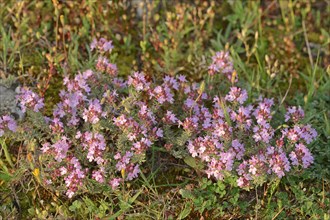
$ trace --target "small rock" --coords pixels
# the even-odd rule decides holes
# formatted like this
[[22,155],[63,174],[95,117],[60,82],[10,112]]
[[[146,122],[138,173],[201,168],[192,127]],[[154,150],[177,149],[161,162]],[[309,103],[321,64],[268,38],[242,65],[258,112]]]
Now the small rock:
[[16,118],[22,119],[24,116],[23,112],[20,110],[17,104],[16,98],[17,92],[17,88],[13,88],[13,86],[9,87],[8,87],[5,85],[0,83],[0,115],[9,114],[13,115]]

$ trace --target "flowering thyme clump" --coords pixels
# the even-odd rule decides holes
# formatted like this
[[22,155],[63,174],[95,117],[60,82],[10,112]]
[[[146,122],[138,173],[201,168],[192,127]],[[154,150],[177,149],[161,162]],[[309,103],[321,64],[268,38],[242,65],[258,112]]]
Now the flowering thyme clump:
[[[205,174],[210,178],[222,181],[229,175],[235,176],[239,187],[247,188],[271,178],[281,178],[296,167],[308,168],[313,162],[313,157],[307,147],[318,136],[314,128],[301,123],[304,113],[301,107],[289,107],[284,119],[288,124],[276,130],[272,125],[274,100],[270,98],[248,99],[248,92],[234,84],[238,79],[228,52],[219,52],[213,57],[213,61],[209,69],[209,74],[223,73],[231,83],[231,87],[217,93],[205,89],[214,86],[211,81],[208,85],[188,82],[184,76],[164,76],[159,82],[150,80],[147,74],[142,72],[134,72],[126,79],[117,78],[117,67],[108,61],[107,53],[113,50],[112,42],[102,39],[93,41],[91,48],[99,53],[95,68],[87,70],[72,77],[65,77],[63,81],[64,89],[60,91],[60,102],[56,104],[51,117],[44,118],[40,110],[43,106],[43,99],[29,89],[23,88],[17,98],[24,112],[29,108],[47,125],[40,129],[29,131],[22,129],[33,136],[37,133],[43,138],[42,142],[43,171],[42,176],[47,184],[51,184],[65,190],[65,194],[70,198],[81,192],[83,187],[101,184],[115,191],[123,184],[136,178],[143,170],[141,164],[147,159],[146,154],[153,145],[164,146],[165,150],[179,158],[189,155],[203,164]],[[15,132],[17,125],[10,116],[1,116],[0,121],[0,136],[9,131]],[[29,121],[21,123],[23,128],[29,126]],[[33,112],[27,111],[28,116]]]

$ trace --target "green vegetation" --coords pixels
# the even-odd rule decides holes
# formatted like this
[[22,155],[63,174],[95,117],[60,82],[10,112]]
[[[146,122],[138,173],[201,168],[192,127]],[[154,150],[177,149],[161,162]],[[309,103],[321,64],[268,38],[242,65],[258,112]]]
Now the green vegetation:
[[[4,219],[248,219],[330,219],[330,1],[322,0],[211,1],[176,1],[156,0],[151,2],[122,0],[106,1],[85,0],[81,1],[38,0],[24,1],[7,0],[0,2],[0,78],[2,82],[17,81],[22,85],[34,86],[39,94],[45,98],[45,115],[51,115],[53,104],[58,102],[64,75],[75,75],[78,71],[93,67],[97,56],[92,54],[89,46],[93,38],[103,37],[113,41],[114,48],[110,60],[116,62],[119,75],[125,77],[133,71],[143,71],[149,78],[160,79],[165,73],[174,76],[182,73],[190,81],[200,82],[206,78],[207,69],[215,52],[221,50],[229,51],[240,79],[239,84],[245,87],[253,99],[259,96],[274,97],[279,104],[276,108],[282,113],[288,105],[300,105],[305,111],[305,121],[318,131],[318,138],[310,146],[315,163],[308,169],[283,178],[279,181],[272,181],[249,191],[238,188],[235,180],[229,178],[222,182],[212,181],[194,167],[199,165],[172,157],[160,146],[153,146],[147,156],[149,160],[143,165],[141,175],[132,182],[125,183],[125,187],[116,194],[102,189],[87,190],[84,194],[69,199],[55,190],[51,191],[44,187],[40,175],[39,144],[26,141],[16,142],[9,138],[0,140],[0,216]],[[176,141],[185,143],[185,137]]]

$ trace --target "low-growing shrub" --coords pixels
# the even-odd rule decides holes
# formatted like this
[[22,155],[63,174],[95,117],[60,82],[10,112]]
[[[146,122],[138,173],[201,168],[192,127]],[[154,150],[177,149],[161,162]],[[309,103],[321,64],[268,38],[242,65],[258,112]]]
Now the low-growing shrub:
[[[28,88],[22,88],[17,98],[21,108],[26,114],[26,118],[17,124],[8,114],[0,118],[0,136],[9,136],[17,140],[34,140],[39,146],[40,174],[45,187],[62,191],[70,198],[77,194],[88,191],[95,187],[101,186],[108,190],[116,190],[126,181],[131,181],[141,173],[140,166],[147,158],[146,153],[153,145],[162,146],[173,156],[184,159],[187,164],[206,174],[208,178],[221,181],[229,177],[235,179],[238,186],[247,189],[271,180],[281,178],[291,171],[308,168],[313,162],[313,157],[307,147],[318,135],[310,125],[303,125],[304,112],[301,107],[288,107],[285,116],[279,111],[274,111],[274,98],[249,98],[246,89],[238,87],[238,77],[228,52],[219,52],[215,54],[206,80],[200,83],[190,82],[182,75],[166,76],[161,80],[152,78],[152,74],[137,72],[132,73],[127,80],[119,78],[116,65],[110,62],[107,58],[113,47],[111,42],[102,39],[93,41],[91,48],[100,54],[94,70],[87,70],[72,77],[66,76],[63,81],[65,89],[60,92],[61,101],[55,105],[51,118],[43,115],[42,110],[44,106],[43,98]],[[281,121],[272,122],[272,118],[276,114]]]

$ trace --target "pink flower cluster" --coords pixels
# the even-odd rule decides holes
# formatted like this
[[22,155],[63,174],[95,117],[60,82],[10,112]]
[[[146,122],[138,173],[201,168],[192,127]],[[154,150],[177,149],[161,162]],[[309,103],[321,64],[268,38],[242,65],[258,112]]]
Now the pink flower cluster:
[[83,185],[83,178],[84,180],[86,174],[86,170],[83,170],[83,169],[78,159],[74,157],[66,159],[68,160],[67,167],[60,167],[60,175],[64,178],[65,184],[67,188],[66,195],[70,198],[72,198],[75,193],[78,189],[78,187]]
[[235,87],[231,87],[229,92],[227,96],[226,94],[225,100],[229,101],[230,102],[239,102],[237,103],[242,104],[247,100],[248,96],[246,90],[242,90],[241,88]]
[[101,38],[98,40],[94,38],[90,46],[91,50],[94,51],[92,50],[96,49],[102,52],[109,52],[107,51],[111,52],[114,47],[113,47],[111,39],[110,41],[108,41],[104,38]]
[[304,112],[300,106],[298,108],[295,106],[291,107],[290,106],[287,110],[287,114],[285,116],[285,122],[287,122],[291,119],[292,121],[296,123],[300,121],[300,120],[304,118]]
[[117,76],[118,70],[116,64],[110,63],[108,59],[104,57],[100,56],[97,61],[96,65],[96,69],[101,72],[105,72],[109,74],[111,76]]
[[85,108],[83,114],[83,119],[87,122],[94,124],[95,124],[98,122],[99,122],[101,116],[105,117],[106,113],[102,112],[102,108],[99,100],[97,99],[95,99],[90,101],[88,108]]
[[26,88],[22,88],[19,90],[19,94],[16,97],[23,113],[26,112],[27,109],[30,109],[35,112],[39,112],[40,109],[44,107],[43,98],[42,98],[37,94],[31,91],[30,89]]
[[71,147],[71,142],[66,136],[62,136],[61,138],[56,141],[53,141],[56,143],[51,144],[48,142],[43,143],[41,150],[44,152],[42,153],[47,153],[53,155],[55,160],[58,162],[60,162],[67,157],[68,152],[70,147]]
[[234,69],[233,64],[230,57],[228,52],[220,51],[221,52],[216,52],[216,53],[212,58],[212,63],[208,68],[210,76],[211,75],[215,75],[216,73],[223,74],[231,81],[237,82],[238,80],[236,76],[234,74]]
[[80,140],[81,141],[81,145],[83,148],[83,150],[87,151],[87,158],[89,162],[95,161],[99,165],[104,163],[105,161],[103,158],[103,153],[106,147],[106,144],[105,139],[103,135],[98,133],[86,132],[82,134],[78,131],[76,138]]
[[143,73],[138,72],[134,72],[131,76],[128,77],[128,82],[127,80],[128,85],[133,86],[136,90],[137,91],[146,91],[148,90],[150,86],[150,82],[148,82]]
[[[306,145],[315,140],[317,133],[311,126],[300,124],[304,114],[302,108],[289,107],[286,117],[289,126],[275,131],[272,125],[274,99],[260,98],[255,102],[247,105],[248,96],[247,91],[234,85],[226,90],[227,94],[213,94],[211,90],[204,91],[213,84],[204,87],[197,83],[189,83],[184,76],[165,76],[160,83],[152,82],[144,72],[133,72],[126,80],[115,77],[108,61],[105,57],[105,52],[113,50],[112,43],[102,39],[93,41],[91,47],[102,54],[96,64],[96,71],[90,70],[78,74],[73,78],[65,77],[63,82],[65,87],[60,93],[61,101],[55,106],[52,117],[47,120],[49,130],[40,131],[45,139],[41,149],[48,160],[45,164],[46,170],[49,170],[47,180],[51,184],[66,184],[66,195],[71,198],[87,180],[97,184],[106,184],[115,191],[123,182],[132,180],[142,172],[141,163],[146,159],[146,153],[156,142],[158,146],[165,146],[166,150],[174,154],[175,149],[184,149],[183,155],[189,154],[203,163],[206,167],[204,171],[208,177],[223,180],[228,175],[237,175],[237,183],[241,188],[250,187],[258,179],[270,176],[281,178],[295,166],[306,168],[313,163],[313,158]],[[233,84],[234,69],[228,53],[218,52],[213,58],[213,62],[209,69],[210,74],[224,73]],[[40,97],[28,89],[23,89],[18,98],[22,107],[38,111],[43,105]],[[7,128],[15,132],[16,124],[4,115],[0,120],[0,136]],[[181,137],[188,137],[181,145],[175,140]]]

